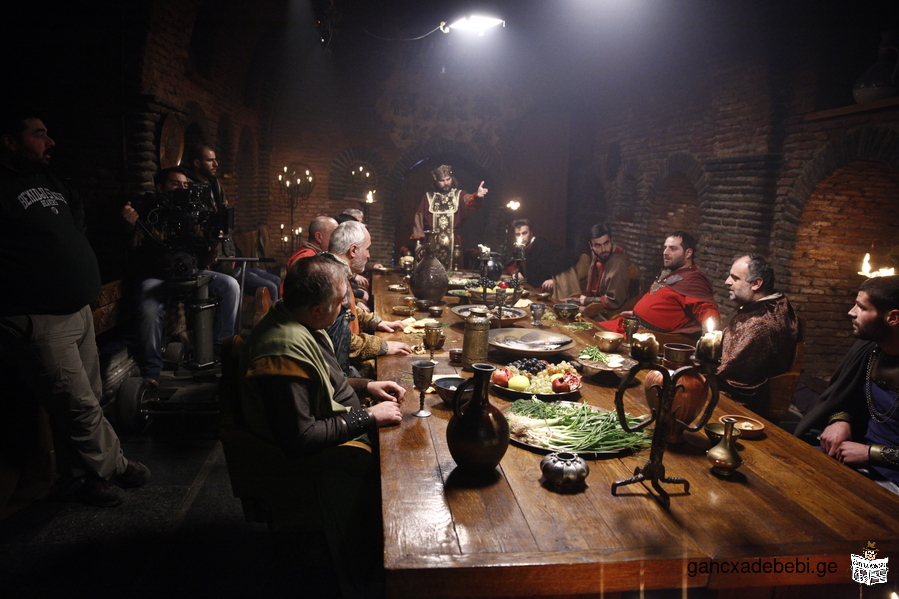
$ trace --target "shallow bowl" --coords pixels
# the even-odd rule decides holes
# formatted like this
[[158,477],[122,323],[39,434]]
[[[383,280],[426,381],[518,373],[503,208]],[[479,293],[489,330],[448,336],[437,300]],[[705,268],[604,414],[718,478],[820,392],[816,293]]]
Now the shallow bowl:
[[[443,377],[434,381],[433,385],[437,394],[447,406],[452,407],[456,390],[466,379],[463,377],[450,376],[448,377]],[[465,392],[464,396],[466,399],[470,397],[473,391],[473,387],[471,387]]]
[[741,438],[746,439],[754,439],[760,437],[764,432],[765,427],[763,423],[753,418],[739,415],[725,415],[718,419],[722,422],[724,418],[732,418],[736,420],[734,427],[735,431],[739,429]]
[[392,313],[399,316],[403,316],[410,317],[413,313],[413,309],[407,306],[394,306],[392,309]]
[[595,333],[596,342],[599,349],[604,352],[613,352],[617,350],[623,341],[624,336],[618,333],[606,331]]
[[[718,444],[723,436],[725,427],[724,423],[716,422],[705,424],[704,430],[705,434],[713,444]],[[741,430],[735,427],[733,433],[733,438],[736,439],[741,437]]]

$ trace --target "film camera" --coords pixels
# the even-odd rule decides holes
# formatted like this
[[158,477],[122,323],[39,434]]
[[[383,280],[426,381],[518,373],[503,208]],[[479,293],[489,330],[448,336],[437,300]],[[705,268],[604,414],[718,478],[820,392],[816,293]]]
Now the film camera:
[[212,189],[209,184],[192,182],[187,189],[177,189],[168,191],[158,197],[158,204],[148,217],[148,222],[155,230],[155,236],[172,254],[172,275],[174,280],[192,280],[197,274],[198,257],[207,263],[223,237],[233,229],[233,208],[216,205]]

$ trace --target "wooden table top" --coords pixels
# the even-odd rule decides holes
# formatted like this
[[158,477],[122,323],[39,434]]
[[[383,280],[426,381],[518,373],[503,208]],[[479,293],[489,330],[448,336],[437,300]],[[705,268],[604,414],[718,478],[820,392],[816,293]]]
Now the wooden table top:
[[[563,495],[543,485],[539,465],[543,455],[511,444],[499,466],[495,482],[475,487],[454,475],[455,464],[448,451],[445,430],[452,413],[435,394],[425,398],[431,418],[414,417],[420,399],[411,382],[411,361],[428,356],[379,357],[379,379],[397,381],[409,389],[405,397],[403,423],[379,431],[387,591],[389,597],[544,596],[660,588],[707,587],[719,589],[851,582],[850,554],[861,554],[867,541],[875,541],[882,557],[899,558],[899,498],[765,420],[766,435],[737,443],[744,463],[728,481],[713,475],[705,455],[709,443],[701,433],[685,433],[685,443],[669,445],[664,458],[667,476],[687,478],[690,492],[677,485],[663,485],[671,495],[669,512],[653,499],[648,482],[622,487],[612,497],[610,483],[628,477],[648,459],[649,450],[592,461],[585,491]],[[376,311],[388,320],[400,319],[389,312],[406,295],[387,291],[387,284],[400,282],[398,274],[375,276]],[[615,387],[600,385],[585,376],[581,401],[613,410]],[[461,347],[463,322],[447,308],[443,316],[448,347]],[[630,414],[648,413],[640,385],[627,391],[625,405]],[[725,414],[751,414],[723,396],[711,420]],[[436,355],[435,375],[462,372],[448,363],[446,350]],[[591,333],[551,327],[577,340],[579,348],[591,343]],[[420,343],[410,335],[392,333],[385,338]],[[491,353],[490,360],[499,365],[515,359]],[[509,404],[504,398],[490,397],[497,408]],[[529,327],[527,318],[514,326]],[[447,297],[450,308],[459,298]]]

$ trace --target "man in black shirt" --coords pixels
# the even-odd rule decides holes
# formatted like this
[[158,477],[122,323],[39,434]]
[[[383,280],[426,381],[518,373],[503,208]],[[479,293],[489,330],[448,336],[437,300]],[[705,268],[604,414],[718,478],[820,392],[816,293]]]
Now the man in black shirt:
[[34,112],[10,110],[0,115],[0,263],[4,264],[6,285],[0,286],[0,361],[5,372],[14,373],[20,384],[39,400],[48,414],[53,432],[59,479],[56,489],[62,497],[94,505],[113,506],[123,502],[125,495],[120,487],[143,486],[151,475],[141,463],[124,458],[117,435],[104,416],[98,400],[102,387],[90,302],[100,293],[100,276],[96,258],[84,234],[84,209],[79,196],[46,170],[55,144],[42,121]]

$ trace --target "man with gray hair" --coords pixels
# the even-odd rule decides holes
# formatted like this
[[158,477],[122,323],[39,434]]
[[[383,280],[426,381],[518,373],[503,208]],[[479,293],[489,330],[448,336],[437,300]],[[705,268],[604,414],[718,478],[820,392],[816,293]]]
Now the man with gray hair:
[[[339,318],[346,293],[346,275],[344,266],[328,255],[319,255],[298,260],[285,277],[285,291],[283,299],[275,303],[251,333],[241,357],[241,411],[245,424],[259,437],[282,448],[289,457],[301,456],[356,439],[378,427],[400,423],[402,415],[396,398],[403,398],[405,390],[395,382],[347,378],[339,371],[330,341],[322,330]],[[366,393],[379,402],[368,408],[361,408],[359,393]]]
[[[344,307],[344,318],[338,318],[332,326],[328,327],[328,333],[333,342],[338,360],[346,373],[351,366],[361,371],[368,371],[372,366],[369,360],[381,355],[408,355],[412,349],[404,342],[386,341],[374,335],[375,331],[392,332],[403,330],[404,326],[401,321],[384,321],[374,313],[357,310],[354,299],[348,288],[347,303]],[[367,228],[362,223],[352,220],[340,224],[335,230],[330,239],[329,253],[347,265],[349,277],[364,270],[370,254],[371,236]]]
[[732,265],[726,284],[729,289],[729,298],[738,304],[737,311],[724,331],[721,364],[718,371],[719,384],[722,391],[755,412],[764,415],[770,400],[768,382],[770,378],[788,372],[792,366],[799,337],[799,320],[788,298],[783,294],[774,290],[775,281],[773,268],[763,256],[754,253],[739,256]]
[[362,210],[355,208],[349,208],[344,210],[342,214],[351,216],[360,223],[364,223],[364,213]]

